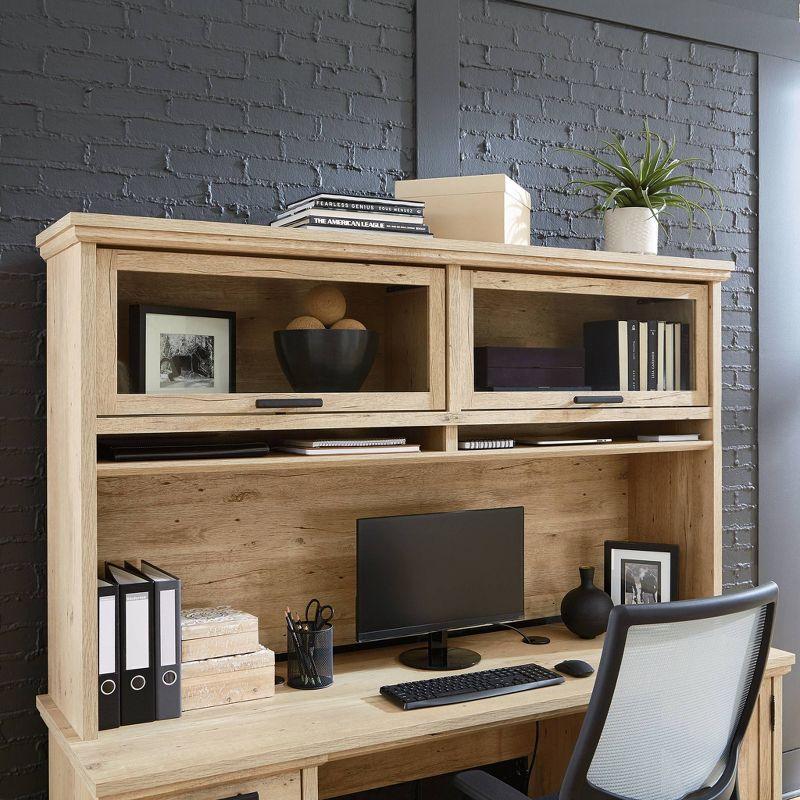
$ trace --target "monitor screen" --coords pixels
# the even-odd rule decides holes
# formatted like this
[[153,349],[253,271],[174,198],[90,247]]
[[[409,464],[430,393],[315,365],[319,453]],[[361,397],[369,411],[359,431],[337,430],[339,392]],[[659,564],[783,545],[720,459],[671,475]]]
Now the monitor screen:
[[361,519],[357,523],[357,638],[362,642],[522,619],[524,612],[524,512],[522,507],[505,508]]

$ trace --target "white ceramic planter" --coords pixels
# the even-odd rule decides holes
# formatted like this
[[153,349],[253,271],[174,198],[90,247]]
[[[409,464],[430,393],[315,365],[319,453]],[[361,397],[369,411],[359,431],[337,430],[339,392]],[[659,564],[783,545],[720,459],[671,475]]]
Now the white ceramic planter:
[[648,208],[638,207],[611,208],[604,213],[604,225],[605,231],[604,250],[609,251],[645,254],[656,254],[658,249],[658,223],[657,218]]

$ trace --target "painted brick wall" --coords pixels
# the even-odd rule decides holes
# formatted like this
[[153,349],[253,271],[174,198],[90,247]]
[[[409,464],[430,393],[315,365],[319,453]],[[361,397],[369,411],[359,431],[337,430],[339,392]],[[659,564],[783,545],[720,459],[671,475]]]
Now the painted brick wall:
[[757,457],[756,452],[756,410],[757,364],[755,330],[757,246],[756,55],[710,46],[499,0],[461,0],[461,173],[506,172],[531,191],[533,244],[599,249],[600,220],[580,213],[591,204],[589,198],[571,195],[563,188],[573,177],[584,176],[587,162],[558,147],[596,148],[612,130],[637,135],[646,115],[654,131],[677,138],[679,156],[702,159],[695,172],[721,188],[725,210],[713,238],[696,228],[691,234],[682,218],[669,225],[669,240],[663,252],[677,255],[731,258],[736,264],[735,273],[723,289],[724,584],[727,589],[750,584],[755,579]]
[[69,210],[264,223],[281,204],[316,188],[381,192],[414,167],[413,0],[2,0],[0,36],[0,766],[3,798],[44,797],[46,784],[46,738],[33,707],[33,696],[45,688],[44,396],[45,296],[43,265],[31,245],[37,232]]

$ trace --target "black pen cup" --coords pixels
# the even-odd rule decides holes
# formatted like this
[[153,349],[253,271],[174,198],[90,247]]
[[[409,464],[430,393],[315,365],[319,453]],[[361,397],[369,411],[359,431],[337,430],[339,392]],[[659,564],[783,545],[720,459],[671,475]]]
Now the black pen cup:
[[290,687],[298,689],[318,689],[330,686],[333,682],[333,626],[327,623],[318,630],[287,627],[287,682]]

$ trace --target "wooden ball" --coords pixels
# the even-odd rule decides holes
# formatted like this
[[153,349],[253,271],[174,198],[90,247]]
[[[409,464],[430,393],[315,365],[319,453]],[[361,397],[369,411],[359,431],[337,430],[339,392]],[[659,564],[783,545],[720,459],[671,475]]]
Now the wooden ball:
[[328,326],[342,319],[346,312],[346,299],[340,290],[334,286],[327,284],[321,284],[310,290],[306,298],[305,305],[306,313],[319,319],[324,325]]
[[335,323],[330,327],[334,329],[366,330],[365,326],[360,322],[354,319],[344,318]]
[[317,318],[312,316],[304,315],[292,320],[286,327],[287,330],[304,329],[324,329],[325,325]]

